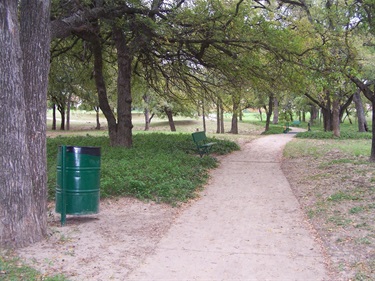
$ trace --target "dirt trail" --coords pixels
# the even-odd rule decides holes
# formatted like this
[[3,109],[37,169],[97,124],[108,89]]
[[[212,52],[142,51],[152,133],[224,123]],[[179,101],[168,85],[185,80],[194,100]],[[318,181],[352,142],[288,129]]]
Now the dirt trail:
[[320,246],[314,239],[313,234],[287,181],[280,168],[281,155],[284,145],[292,138],[291,134],[263,137],[243,145],[242,150],[222,158],[220,167],[213,171],[211,180],[201,195],[200,199],[181,209],[153,203],[145,203],[132,199],[106,200],[101,203],[101,212],[97,216],[68,218],[67,226],[59,227],[59,217],[51,213],[51,234],[49,239],[22,250],[18,253],[29,260],[33,265],[47,273],[62,273],[72,280],[276,280],[329,280]]

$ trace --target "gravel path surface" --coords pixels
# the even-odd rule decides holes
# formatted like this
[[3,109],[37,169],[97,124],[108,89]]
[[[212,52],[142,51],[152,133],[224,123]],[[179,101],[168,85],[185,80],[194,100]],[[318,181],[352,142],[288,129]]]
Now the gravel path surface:
[[294,135],[287,134],[263,137],[244,145],[241,150],[223,158],[220,167],[213,172],[211,182],[202,194],[202,198],[184,211],[159,243],[153,254],[147,257],[143,263],[127,276],[127,280],[276,280],[329,280],[329,279],[320,245],[315,239],[295,197],[280,167],[280,161],[283,147]]

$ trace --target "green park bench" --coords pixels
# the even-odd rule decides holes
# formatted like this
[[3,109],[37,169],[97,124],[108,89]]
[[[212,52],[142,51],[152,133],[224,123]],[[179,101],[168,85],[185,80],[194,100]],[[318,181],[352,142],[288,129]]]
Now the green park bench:
[[299,120],[294,120],[296,121],[293,121],[291,126],[295,126],[299,127],[301,123]]
[[204,131],[200,131],[192,133],[192,137],[195,144],[196,144],[197,150],[200,156],[201,157],[206,154],[208,155],[211,149],[211,147],[217,142],[211,142],[209,143],[208,144],[206,135]]
[[299,127],[301,123],[300,121],[297,120],[293,121],[290,125],[289,122],[286,122],[283,129],[283,133],[287,133],[291,130],[289,126],[293,126],[292,127],[294,126]]

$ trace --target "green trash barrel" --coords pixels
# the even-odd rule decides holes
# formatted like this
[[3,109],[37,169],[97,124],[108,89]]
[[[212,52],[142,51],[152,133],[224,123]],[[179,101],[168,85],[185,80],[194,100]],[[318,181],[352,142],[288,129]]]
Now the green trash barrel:
[[[59,146],[57,161],[57,175],[56,198],[56,205],[55,209],[57,213],[63,214],[62,205],[63,207],[63,192],[65,192],[65,201],[66,209],[64,214],[80,215],[99,213],[100,188],[100,147]],[[62,147],[66,148],[66,152],[62,154]],[[65,154],[65,163],[61,162],[64,154]],[[62,167],[65,167],[65,172],[62,171]],[[62,183],[64,179],[64,187]],[[63,175],[65,176],[63,180]]]

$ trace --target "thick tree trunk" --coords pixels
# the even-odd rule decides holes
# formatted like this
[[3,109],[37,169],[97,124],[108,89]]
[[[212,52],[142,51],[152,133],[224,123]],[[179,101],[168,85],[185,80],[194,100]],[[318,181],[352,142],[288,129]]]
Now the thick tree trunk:
[[334,99],[332,105],[333,109],[332,110],[332,124],[333,132],[334,136],[339,138],[340,136],[340,102],[338,99]]
[[[7,248],[22,247],[42,239],[46,233],[47,227],[47,215],[46,146],[46,117],[47,83],[49,59],[49,1],[36,0],[22,1],[4,0],[0,6],[0,47],[3,51],[0,57],[0,86],[1,90],[0,133],[0,247]],[[21,26],[17,23],[21,20]]]
[[362,101],[360,94],[361,92],[360,90],[355,93],[353,98],[355,105],[357,114],[358,122],[358,128],[359,132],[367,132],[368,130],[366,118]]
[[314,124],[315,124],[315,120],[319,119],[318,118],[319,111],[317,107],[313,104],[311,105],[310,116],[310,121],[311,125]]
[[238,116],[237,112],[234,112],[232,116],[231,124],[231,128],[230,133],[234,134],[238,134]]
[[231,123],[231,128],[230,133],[234,134],[238,134],[238,113],[240,106],[240,99],[235,96],[234,95],[232,100],[233,104],[233,111]]
[[131,89],[131,77],[132,71],[131,66],[132,62],[132,58],[130,55],[128,47],[127,48],[125,37],[121,29],[117,28],[113,28],[113,36],[115,43],[117,51],[118,71],[117,90],[118,94],[117,107],[118,111],[117,113],[118,121],[116,133],[116,143],[111,143],[117,146],[132,147],[132,130],[133,126],[132,123],[131,106],[132,102]]
[[278,99],[276,98],[274,98],[274,103],[273,118],[273,124],[278,124],[279,120],[279,106]]
[[332,119],[332,111],[331,113],[330,109],[322,108],[323,122],[325,132],[326,131],[331,131],[333,130]]
[[171,131],[176,131],[176,128],[174,123],[172,110],[169,108],[165,107],[164,110],[168,118],[168,120]]
[[34,242],[43,238],[47,232],[47,171],[46,130],[47,95],[48,83],[48,77],[50,61],[50,0],[21,0],[21,44],[23,52],[23,64],[24,86],[26,106],[27,125],[29,157],[29,161],[31,169],[31,176],[33,188],[31,214],[29,223],[35,224],[26,231],[29,235],[27,243],[31,240]]
[[371,151],[370,160],[371,162],[375,162],[375,91],[370,89],[370,85],[368,85],[363,82],[359,79],[357,77],[348,75],[352,82],[356,84],[358,88],[362,91],[366,98],[371,102],[372,108],[372,140]]
[[[102,111],[107,121],[108,125],[108,130],[110,141],[111,146],[123,146],[128,147],[131,143],[132,136],[121,135],[118,130],[118,125],[114,114],[109,104],[103,72],[103,67],[102,48],[99,39],[96,35],[92,34],[81,34],[84,38],[90,41],[93,54],[94,54],[94,77],[98,94],[99,104]],[[119,95],[124,94],[128,86],[120,84],[122,82],[118,80],[119,87],[120,87],[119,91],[124,91],[119,93],[118,102],[127,101],[127,98]],[[118,109],[123,115],[121,116],[121,120],[125,120],[126,110],[122,108]],[[126,56],[124,57],[122,48],[120,48],[119,60],[123,58],[126,60]],[[121,124],[120,127],[121,127],[120,131],[124,134],[126,130],[125,127],[126,125]],[[127,68],[125,61],[125,66],[122,60],[121,64],[119,61],[119,67]],[[123,69],[121,71],[119,68],[119,78],[122,77]],[[126,77],[122,79],[126,79]],[[131,124],[131,118],[130,121]]]

